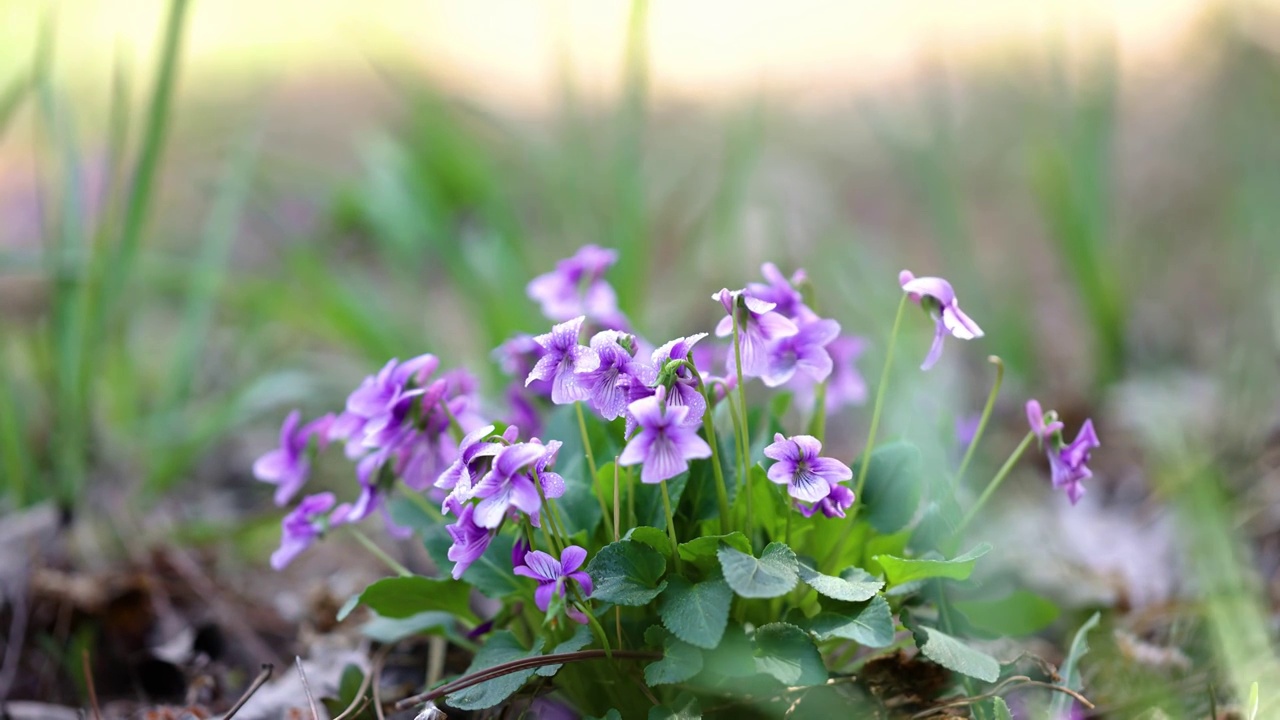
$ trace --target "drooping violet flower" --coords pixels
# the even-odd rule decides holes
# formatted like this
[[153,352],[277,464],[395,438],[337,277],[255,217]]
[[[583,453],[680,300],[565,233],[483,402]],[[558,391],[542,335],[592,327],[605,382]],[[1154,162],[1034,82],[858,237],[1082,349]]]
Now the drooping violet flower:
[[798,268],[789,280],[772,262],[766,262],[761,267],[761,272],[767,283],[748,283],[747,290],[752,297],[775,304],[775,311],[794,321],[808,310],[801,292],[794,287],[804,282],[808,278],[803,270]]
[[816,503],[826,498],[839,483],[853,478],[851,469],[843,463],[832,458],[820,456],[822,447],[817,438],[807,435],[798,435],[788,438],[777,432],[773,442],[763,450],[765,456],[776,461],[769,469],[767,475],[772,482],[787,486],[788,494],[796,500],[809,503]]
[[629,399],[630,387],[634,384],[651,385],[657,375],[650,365],[636,360],[633,353],[635,341],[633,336],[613,330],[607,330],[596,334],[590,341],[590,347],[600,360],[597,369],[582,373],[577,382],[588,390],[588,404],[607,420],[614,420],[625,412]]
[[[472,432],[465,436],[460,443],[457,459],[442,472],[435,481],[434,486],[440,489],[450,491],[449,498],[459,505],[469,499],[472,487],[477,478],[473,474],[473,469],[481,458],[494,456],[501,448],[502,444],[484,441],[496,428],[492,425],[487,425]],[[442,511],[447,514],[453,506],[447,499]]]
[[475,523],[474,518],[475,506],[468,504],[462,508],[455,523],[445,527],[454,542],[447,552],[447,558],[455,563],[451,575],[455,580],[460,579],[468,567],[483,555],[494,535],[487,529]]
[[530,298],[540,303],[543,314],[554,322],[563,322],[580,315],[609,327],[625,327],[625,319],[618,310],[616,294],[603,275],[618,259],[617,251],[586,244],[571,257],[558,262],[555,270],[536,277],[527,285],[526,292]]
[[[492,351],[491,355],[497,362],[504,373],[514,378],[526,378],[546,352],[545,348],[539,344],[533,335],[525,334],[518,334],[506,340],[497,348]],[[536,381],[532,383],[526,383],[528,391],[539,397],[550,397],[551,383],[544,381]]]
[[324,492],[305,497],[294,510],[285,516],[282,522],[282,538],[280,547],[272,554],[270,561],[272,568],[278,571],[282,569],[320,537],[330,524],[322,516],[335,506],[336,499],[332,492]]
[[510,445],[499,451],[494,459],[492,469],[472,488],[472,497],[482,499],[475,509],[475,523],[486,528],[497,528],[512,507],[532,517],[540,511],[541,501],[537,488],[524,469],[543,457],[548,449],[539,443],[530,442]]
[[1057,420],[1056,412],[1044,413],[1039,403],[1031,399],[1026,406],[1029,422],[1033,431],[1038,437],[1050,463],[1052,486],[1057,489],[1064,489],[1071,503],[1075,506],[1087,491],[1081,482],[1093,476],[1091,470],[1087,467],[1092,449],[1101,446],[1090,418],[1086,419],[1077,434],[1075,440],[1068,444],[1064,442],[1062,435],[1063,423]]
[[799,324],[797,334],[780,338],[768,347],[765,370],[760,377],[767,387],[777,387],[791,380],[798,372],[802,372],[815,382],[822,382],[832,373],[833,360],[826,347],[839,336],[840,326],[837,321],[829,319],[815,319]]
[[935,335],[932,345],[921,367],[922,370],[928,370],[937,362],[942,352],[944,336],[949,333],[958,339],[969,340],[984,336],[980,327],[960,309],[957,298],[950,283],[944,279],[937,277],[924,277],[916,278],[909,270],[902,270],[899,276],[900,285],[912,301],[922,304],[936,322]]
[[593,350],[578,343],[578,336],[586,317],[581,316],[554,326],[550,332],[536,337],[535,341],[547,351],[530,372],[526,380],[526,386],[537,380],[548,380],[552,383],[551,399],[554,404],[567,404],[588,399],[590,391],[581,381],[580,374],[595,370],[599,367],[600,359]]
[[[587,556],[587,551],[582,547],[571,545],[564,548],[559,561],[547,553],[540,551],[531,551],[526,554],[522,564],[514,568],[515,574],[537,580],[539,585],[534,594],[536,606],[543,612],[547,611],[554,596],[558,595],[567,600],[566,585],[569,580],[577,583],[584,597],[589,597],[593,591],[593,584],[588,574],[580,569]],[[569,605],[566,612],[577,621],[584,624],[588,621],[583,614]]]
[[[689,411],[684,420],[684,424],[694,426],[701,424],[706,408],[706,400],[699,388],[700,378],[695,377],[694,372],[686,366],[681,366],[675,370],[667,395],[667,407],[687,407]],[[689,336],[672,340],[655,350],[651,357],[654,367],[659,373],[670,360],[686,360],[700,340],[706,337],[707,333],[698,333]]]
[[693,427],[684,423],[689,410],[686,406],[667,406],[665,388],[658,386],[655,395],[632,402],[628,409],[640,431],[630,439],[618,460],[620,465],[627,466],[643,463],[641,478],[642,483],[657,483],[674,477],[688,469],[688,460],[711,456],[710,448]]
[[511,560],[513,568],[523,565],[525,556],[531,550],[531,546],[524,536],[518,536],[513,545],[511,556]]
[[855,495],[853,490],[842,484],[831,485],[829,495],[816,503],[808,504],[794,501],[793,506],[807,518],[812,516],[815,512],[820,511],[828,518],[846,518],[845,511],[854,503]]
[[328,431],[334,420],[333,414],[324,415],[299,428],[301,413],[295,409],[286,418],[280,430],[280,445],[257,459],[253,466],[253,473],[258,480],[277,485],[273,500],[277,506],[283,506],[302,488],[308,477],[311,462],[306,453],[311,437],[317,438],[319,448],[323,449],[328,444]]
[[[797,333],[798,329],[793,321],[774,311],[776,305],[756,298],[742,290],[734,291],[723,289],[711,297],[721,303],[727,314],[716,326],[715,333],[717,337],[733,336],[735,319],[738,326],[742,372],[745,377],[757,377],[767,372],[768,348],[771,342]],[[729,372],[737,372],[737,357],[731,353],[728,360]]]

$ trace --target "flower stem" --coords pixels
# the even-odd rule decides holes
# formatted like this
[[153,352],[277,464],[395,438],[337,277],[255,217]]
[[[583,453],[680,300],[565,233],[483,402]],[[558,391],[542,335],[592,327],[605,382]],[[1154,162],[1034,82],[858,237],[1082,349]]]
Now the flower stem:
[[858,475],[855,487],[855,498],[843,533],[830,552],[824,564],[829,566],[837,560],[852,535],[855,526],[854,521],[864,503],[863,493],[883,407],[887,384],[892,364],[896,341],[909,296],[903,293],[898,306],[887,344],[885,359],[878,385],[867,440],[860,458]]
[[539,477],[535,469],[533,473],[533,482],[540,498],[542,508],[546,510],[542,515],[542,529],[554,554],[559,557],[565,544],[563,536],[555,521],[554,509],[548,502]]
[[715,431],[713,416],[713,392],[712,387],[703,382],[695,367],[692,374],[696,377],[706,400],[706,409],[703,415],[703,427],[711,453],[710,459],[716,484],[716,491],[720,517],[721,534],[729,534],[731,526],[730,509],[725,481],[719,455],[718,437]]
[[734,350],[737,378],[737,387],[739,398],[738,408],[740,415],[740,426],[741,430],[739,440],[740,469],[746,495],[746,517],[745,528],[747,537],[754,549],[754,526],[753,501],[750,475],[748,471],[750,446],[750,435],[746,408],[745,379],[743,375],[741,345],[741,336],[736,307],[734,313]]
[[602,646],[606,657],[612,660],[613,656],[610,644],[603,628],[595,616],[586,602],[575,602],[579,610],[587,619],[590,627]]
[[621,523],[620,508],[620,476],[618,462],[618,457],[615,456],[614,461],[613,484],[613,522],[612,533],[614,542],[618,541],[620,537],[620,527]]
[[439,405],[446,415],[449,421],[449,426],[450,432],[455,442],[461,442],[465,434],[460,423],[450,408],[446,399],[442,398],[439,403]]
[[672,549],[673,563],[677,574],[681,573],[681,563],[678,549],[679,545],[676,535],[673,514],[666,481],[660,481],[662,497],[666,518],[667,529],[672,545]]
[[826,407],[827,381],[825,380],[816,386],[814,394],[814,405],[808,429],[808,434],[816,438],[821,442],[824,440],[826,419],[827,412]]
[[604,522],[609,535],[616,535],[609,513],[607,504],[597,484],[598,470],[586,425],[581,401],[574,403],[582,441],[591,474],[590,479],[594,494],[598,500],[601,508]]
[[958,490],[977,447],[983,435],[993,409],[995,401],[1001,387],[1005,368],[1002,359],[995,355],[988,356],[988,361],[996,366],[996,377],[984,408],[977,428],[971,440],[953,481],[953,489]]
[[359,529],[353,526],[347,526],[348,530],[362,546],[390,568],[393,572],[402,577],[411,577],[415,574],[388,554]]
[[970,509],[952,535],[959,536],[986,503],[1003,481],[1017,461],[1037,435],[1033,429],[1026,435],[996,474],[978,499]]

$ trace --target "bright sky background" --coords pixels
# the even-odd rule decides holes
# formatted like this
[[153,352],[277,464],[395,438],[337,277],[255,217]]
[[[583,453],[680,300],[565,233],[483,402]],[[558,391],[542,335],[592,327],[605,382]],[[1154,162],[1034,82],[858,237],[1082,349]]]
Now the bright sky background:
[[[819,100],[908,74],[925,59],[976,60],[1012,43],[1023,47],[1064,43],[1069,47],[1112,33],[1124,64],[1169,56],[1185,31],[1206,14],[1206,0],[898,0],[652,0],[649,18],[650,70],[656,95],[718,99],[764,88]],[[438,78],[486,102],[538,110],[555,102],[557,70],[566,59],[586,96],[606,99],[614,94],[621,71],[629,1],[608,0],[193,0],[184,74],[201,81],[233,81],[246,78],[324,81],[334,76],[371,73],[369,61],[410,57]],[[36,19],[50,7],[57,7],[60,69],[85,83],[104,82],[117,52],[124,52],[137,67],[150,58],[167,0],[0,0],[0,83],[11,75],[34,41]]]

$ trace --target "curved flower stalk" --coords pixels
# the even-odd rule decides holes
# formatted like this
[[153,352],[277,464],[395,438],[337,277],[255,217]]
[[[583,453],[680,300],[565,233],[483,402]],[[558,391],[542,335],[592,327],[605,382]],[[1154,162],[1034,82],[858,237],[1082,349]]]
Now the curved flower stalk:
[[911,300],[922,305],[934,319],[936,324],[933,343],[921,366],[921,370],[929,370],[941,356],[945,335],[950,334],[959,339],[968,340],[982,337],[984,333],[980,327],[960,309],[956,295],[950,283],[939,277],[915,277],[909,270],[902,270],[899,276],[900,285]]

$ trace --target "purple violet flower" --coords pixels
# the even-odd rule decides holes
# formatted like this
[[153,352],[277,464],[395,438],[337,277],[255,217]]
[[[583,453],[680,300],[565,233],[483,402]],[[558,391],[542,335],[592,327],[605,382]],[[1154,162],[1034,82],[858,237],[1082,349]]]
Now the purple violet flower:
[[280,571],[321,536],[329,524],[322,516],[333,507],[336,501],[333,492],[324,492],[305,497],[296,508],[284,517],[282,523],[282,538],[280,547],[272,554],[270,561],[272,568]]
[[690,410],[685,406],[667,406],[665,389],[659,386],[653,396],[632,402],[628,409],[640,431],[630,439],[618,460],[620,465],[627,466],[643,463],[641,478],[642,483],[657,483],[674,477],[687,470],[689,459],[704,458],[711,456],[710,447],[685,420]]
[[797,334],[782,337],[769,346],[765,370],[760,377],[767,387],[777,387],[786,383],[800,371],[816,382],[822,382],[832,373],[833,359],[825,347],[839,336],[840,326],[837,321],[829,319],[814,319],[799,325]]
[[820,511],[828,518],[846,518],[845,511],[852,506],[856,495],[853,490],[842,484],[831,485],[829,495],[816,503],[807,505],[799,502],[794,502],[793,506],[807,518],[812,516],[815,512]]
[[[581,547],[571,545],[564,548],[559,561],[547,553],[540,551],[530,551],[524,557],[523,564],[514,567],[514,574],[538,580],[539,585],[535,592],[535,603],[541,611],[546,612],[554,596],[558,595],[567,600],[566,587],[567,581],[572,581],[578,584],[584,597],[589,597],[593,591],[592,580],[586,572],[580,570],[587,556],[587,551]],[[567,612],[576,621],[585,624],[588,619],[569,605]]]
[[798,435],[787,438],[777,432],[773,442],[763,450],[765,456],[776,461],[768,470],[768,478],[774,483],[787,485],[788,494],[796,500],[809,503],[816,503],[826,498],[839,483],[852,478],[851,469],[839,460],[820,456],[822,447],[817,438],[807,435]]
[[[694,426],[701,424],[706,408],[706,400],[699,388],[700,381],[688,367],[681,367],[676,370],[674,380],[667,394],[667,407],[687,407],[689,411],[684,420],[684,424]],[[699,341],[706,337],[708,333],[699,333],[689,336],[672,340],[655,350],[651,357],[655,370],[660,373],[664,365],[669,361],[687,359]]]
[[797,269],[790,279],[783,275],[776,265],[771,262],[765,262],[761,268],[761,272],[768,284],[748,283],[747,290],[752,297],[775,304],[775,311],[786,317],[794,320],[808,311],[802,293],[794,287],[804,282],[808,278],[802,269]]
[[614,420],[625,412],[630,399],[629,392],[632,384],[651,385],[656,378],[656,374],[652,367],[635,359],[630,349],[621,343],[625,342],[633,348],[635,342],[633,336],[613,330],[607,330],[596,334],[590,341],[590,347],[599,359],[598,367],[581,375],[578,382],[589,392],[588,404],[607,420]]
[[585,317],[581,316],[554,326],[550,332],[536,337],[535,341],[547,351],[530,372],[526,380],[526,386],[537,380],[549,380],[552,384],[551,399],[554,404],[567,404],[588,399],[591,391],[581,382],[580,374],[597,370],[601,360],[591,348],[578,344],[578,339]]
[[1063,423],[1057,420],[1056,412],[1043,413],[1040,404],[1034,400],[1029,400],[1026,407],[1031,429],[1038,437],[1050,463],[1052,485],[1056,489],[1064,489],[1073,506],[1087,493],[1082,483],[1093,475],[1087,464],[1090,459],[1091,450],[1101,446],[1091,419],[1086,419],[1073,442],[1066,444],[1062,438]]
[[284,506],[302,487],[308,478],[310,462],[307,452],[309,441],[313,436],[317,438],[320,450],[327,446],[329,429],[335,419],[332,414],[325,415],[299,428],[301,413],[295,409],[286,418],[280,430],[280,445],[257,459],[253,466],[253,473],[258,480],[278,485],[273,499],[277,506]]
[[537,516],[541,506],[541,499],[537,488],[528,474],[524,472],[525,468],[544,457],[549,449],[540,443],[531,442],[511,444],[499,451],[494,459],[492,469],[472,488],[472,497],[482,499],[475,509],[475,523],[486,528],[497,528],[513,507],[531,517]]
[[[836,338],[825,347],[833,362],[832,371],[827,380],[826,408],[829,415],[844,407],[852,405],[860,405],[866,402],[868,392],[867,383],[855,364],[866,348],[866,341],[860,337],[845,335]],[[799,376],[790,384],[795,385],[796,379],[805,380]]]
[[[776,305],[753,297],[742,290],[731,291],[726,288],[711,297],[721,303],[727,314],[715,327],[716,337],[728,337],[733,335],[736,320],[739,329],[740,351],[743,375],[747,377],[761,376],[768,370],[768,349],[771,342],[797,333],[798,329],[793,321],[774,311]],[[731,353],[728,359],[729,373],[737,372],[737,357]]]
[[931,347],[921,367],[922,371],[930,369],[941,356],[944,337],[949,333],[958,339],[969,340],[984,336],[980,327],[960,309],[957,298],[950,283],[944,279],[937,277],[924,277],[916,278],[909,270],[902,270],[899,276],[900,284],[911,300],[922,304],[934,318],[936,323],[935,336]]
[[554,322],[564,322],[580,315],[607,326],[624,327],[626,323],[618,308],[616,294],[603,275],[618,259],[617,251],[586,244],[571,257],[558,262],[555,270],[536,277],[527,285],[526,292],[530,298],[540,303],[543,314]]
[[468,504],[462,508],[455,523],[446,526],[446,530],[453,539],[453,544],[447,552],[447,558],[455,563],[451,575],[455,580],[460,579],[468,567],[483,555],[494,535],[488,530],[475,523],[473,517],[475,506]]
[[[496,428],[492,425],[487,425],[468,434],[460,443],[457,459],[442,472],[434,483],[434,487],[451,492],[442,510],[447,515],[452,507],[468,500],[476,478],[473,468],[481,459],[495,455],[503,446],[498,443],[484,441]],[[452,506],[450,500],[454,502]]]

